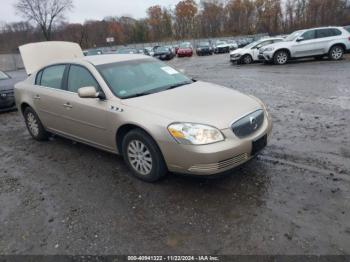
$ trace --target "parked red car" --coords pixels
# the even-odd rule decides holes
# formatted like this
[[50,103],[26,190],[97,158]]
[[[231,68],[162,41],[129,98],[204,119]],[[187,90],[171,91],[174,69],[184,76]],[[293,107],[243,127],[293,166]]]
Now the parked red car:
[[182,43],[181,43],[177,52],[177,56],[180,57],[192,57],[193,53],[193,48],[191,44],[192,43],[186,42]]

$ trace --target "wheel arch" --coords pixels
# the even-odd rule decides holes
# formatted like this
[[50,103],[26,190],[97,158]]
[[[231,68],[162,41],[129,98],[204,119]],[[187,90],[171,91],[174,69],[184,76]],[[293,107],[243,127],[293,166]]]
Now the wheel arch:
[[343,43],[336,43],[334,44],[333,44],[329,47],[328,52],[329,53],[332,48],[336,46],[341,46],[345,52],[346,50],[346,45]]
[[278,49],[274,52],[273,57],[275,56],[277,52],[282,51],[286,51],[288,55],[288,58],[291,58],[291,51],[287,48],[281,48],[279,49]]
[[25,109],[29,107],[32,108],[33,108],[30,104],[26,102],[22,102],[20,106],[20,111],[23,116]]
[[157,142],[149,131],[145,128],[139,125],[132,123],[128,123],[124,124],[118,128],[115,137],[117,150],[119,154],[122,154],[122,143],[124,138],[126,134],[132,130],[137,129],[139,129],[146,133],[147,135],[151,137],[154,142],[155,142],[159,149],[161,151],[159,146]]

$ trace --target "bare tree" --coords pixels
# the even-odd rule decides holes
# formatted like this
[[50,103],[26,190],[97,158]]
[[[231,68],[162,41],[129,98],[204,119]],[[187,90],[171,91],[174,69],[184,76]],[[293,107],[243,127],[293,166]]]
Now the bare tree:
[[52,40],[52,30],[54,23],[58,20],[63,19],[65,13],[73,8],[73,0],[19,0],[15,5],[16,10],[25,18],[30,21],[34,21],[40,28],[46,40]]

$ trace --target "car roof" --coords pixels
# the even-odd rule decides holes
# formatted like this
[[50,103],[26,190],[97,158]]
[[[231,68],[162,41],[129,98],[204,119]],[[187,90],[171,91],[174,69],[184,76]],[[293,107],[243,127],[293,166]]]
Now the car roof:
[[98,55],[88,56],[81,58],[74,59],[70,61],[58,61],[60,62],[71,63],[85,61],[96,66],[99,65],[120,62],[130,61],[144,59],[154,59],[150,57],[145,55],[139,54],[105,54],[103,55]]

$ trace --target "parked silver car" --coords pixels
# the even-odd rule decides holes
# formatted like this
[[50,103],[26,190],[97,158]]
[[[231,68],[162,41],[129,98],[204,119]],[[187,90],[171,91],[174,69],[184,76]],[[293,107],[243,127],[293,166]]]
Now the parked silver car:
[[296,31],[290,35],[281,42],[269,45],[260,49],[259,58],[260,59],[280,65],[286,64],[291,59],[296,59],[308,57],[323,58],[321,57],[327,56],[332,60],[338,60],[342,59],[344,53],[348,50],[350,50],[350,34],[342,27],[322,27],[320,28],[315,28]]

